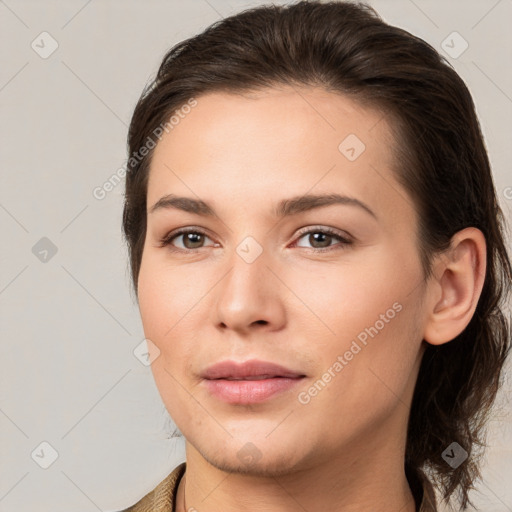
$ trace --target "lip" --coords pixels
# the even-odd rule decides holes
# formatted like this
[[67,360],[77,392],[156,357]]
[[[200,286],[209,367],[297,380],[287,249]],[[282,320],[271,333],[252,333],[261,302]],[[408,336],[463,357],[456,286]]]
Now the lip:
[[304,375],[304,374],[274,363],[254,359],[239,363],[228,360],[222,361],[207,368],[201,375],[202,378],[211,380],[216,379],[241,378],[254,377],[260,376],[296,378]]
[[305,376],[304,374],[274,363],[257,360],[250,360],[242,363],[238,363],[234,361],[223,361],[207,368],[201,375],[203,382],[210,394],[225,402],[232,404],[248,404],[261,402],[295,387]]

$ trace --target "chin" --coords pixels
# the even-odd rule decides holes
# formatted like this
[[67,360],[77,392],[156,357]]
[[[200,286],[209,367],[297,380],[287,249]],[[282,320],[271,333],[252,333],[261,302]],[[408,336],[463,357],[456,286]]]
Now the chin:
[[245,435],[242,439],[235,437],[224,443],[212,443],[213,439],[206,440],[210,444],[200,443],[194,443],[194,447],[207,462],[218,469],[225,472],[254,476],[277,477],[304,469],[305,465],[305,455],[296,449],[301,444],[294,441],[288,436],[284,439],[275,438],[272,442],[263,435],[255,437]]
[[277,454],[269,458],[256,460],[252,460],[248,457],[241,460],[237,452],[230,456],[213,456],[209,457],[203,453],[202,455],[208,463],[220,470],[229,473],[259,477],[277,477],[294,472],[297,468],[298,462],[294,463],[290,460],[283,458],[283,454]]

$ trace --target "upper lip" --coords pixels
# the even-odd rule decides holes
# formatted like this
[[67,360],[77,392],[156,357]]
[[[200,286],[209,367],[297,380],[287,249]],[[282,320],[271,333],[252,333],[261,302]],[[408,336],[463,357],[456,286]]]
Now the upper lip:
[[211,380],[216,379],[236,378],[259,377],[263,378],[282,377],[296,378],[305,376],[305,375],[280,365],[269,362],[254,359],[240,363],[228,360],[222,361],[211,366],[201,373],[202,378]]

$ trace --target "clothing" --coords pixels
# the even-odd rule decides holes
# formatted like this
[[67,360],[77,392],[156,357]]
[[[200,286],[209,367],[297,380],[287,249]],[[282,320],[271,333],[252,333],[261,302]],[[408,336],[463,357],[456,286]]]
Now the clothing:
[[[120,512],[175,512],[176,493],[179,483],[185,472],[186,467],[186,463],[184,462],[179,465],[162,481],[149,493],[135,504]],[[416,473],[411,471],[406,471],[407,477],[417,504],[417,512],[437,512],[436,503],[434,492],[432,485],[422,472]]]

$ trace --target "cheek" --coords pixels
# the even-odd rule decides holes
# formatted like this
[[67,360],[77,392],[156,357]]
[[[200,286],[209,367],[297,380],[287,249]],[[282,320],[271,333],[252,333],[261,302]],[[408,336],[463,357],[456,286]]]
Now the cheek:
[[183,375],[186,374],[191,355],[192,345],[190,336],[194,336],[194,333],[185,334],[184,329],[190,323],[194,313],[193,305],[200,299],[199,290],[191,290],[188,276],[173,269],[167,268],[154,258],[147,257],[142,261],[138,282],[138,301],[145,337],[149,340],[148,345],[151,363],[151,369],[157,389],[173,421],[181,428],[194,421],[194,417],[199,415],[191,406],[193,402],[183,388],[185,381]]
[[410,284],[420,280],[419,267],[402,265],[399,274],[395,257],[380,254],[375,259],[374,264],[352,265],[324,275],[316,274],[315,279],[297,280],[293,283],[293,289],[299,297],[307,297],[307,304],[316,317],[307,316],[317,327],[308,327],[305,322],[301,328],[310,334],[307,338],[315,340],[314,347],[315,359],[319,362],[317,377],[330,382],[323,388],[320,381],[318,389],[330,389],[329,393],[322,391],[323,398],[317,401],[342,401],[347,408],[350,404],[358,408],[364,403],[371,409],[372,404],[379,400],[382,405],[395,399],[389,389],[393,390],[399,395],[405,390],[421,341],[419,321],[421,317],[418,304],[422,287],[415,287]]
[[186,366],[188,359],[186,348],[190,343],[180,343],[180,340],[187,340],[187,336],[183,334],[184,319],[188,319],[186,314],[190,307],[184,297],[187,292],[187,288],[183,289],[178,273],[163,269],[160,265],[149,257],[142,261],[138,284],[138,295],[139,307],[143,328],[149,351],[152,371],[156,385],[168,409],[173,410],[173,405],[179,397],[179,383],[183,380],[180,374]]
[[176,329],[182,329],[185,316],[187,323],[196,313],[196,306],[208,291],[208,285],[196,273],[192,276],[191,271],[175,267],[164,261],[165,255],[158,254],[143,256],[138,282],[138,294],[139,308],[146,337],[154,340],[157,345],[167,339],[172,338]]
[[294,293],[303,303],[297,302],[297,308],[304,309],[306,314],[295,316],[299,323],[309,320],[309,327],[305,322],[303,326],[312,336],[316,331],[315,344],[320,352],[342,352],[349,348],[351,340],[360,335],[363,342],[365,335],[369,338],[368,329],[373,333],[375,324],[379,333],[390,332],[389,325],[399,323],[404,315],[397,311],[403,308],[403,302],[408,291],[407,283],[413,279],[413,272],[409,272],[398,278],[392,258],[380,253],[365,261],[356,261],[323,270],[306,273],[289,272],[285,279]]

